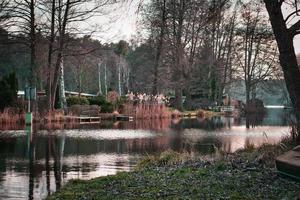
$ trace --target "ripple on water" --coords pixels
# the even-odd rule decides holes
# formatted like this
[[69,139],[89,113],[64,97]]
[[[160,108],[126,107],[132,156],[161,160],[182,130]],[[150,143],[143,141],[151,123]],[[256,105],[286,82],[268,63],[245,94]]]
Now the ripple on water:
[[[145,138],[149,138],[157,136],[158,135],[153,132],[145,130],[98,130],[94,129],[96,130],[59,130],[50,132],[50,134],[52,134],[58,136],[63,136],[67,135],[67,136],[72,138],[91,139],[97,139],[102,140],[106,139],[110,140],[119,139],[126,139]],[[49,132],[47,131],[38,131],[38,134],[49,134]]]

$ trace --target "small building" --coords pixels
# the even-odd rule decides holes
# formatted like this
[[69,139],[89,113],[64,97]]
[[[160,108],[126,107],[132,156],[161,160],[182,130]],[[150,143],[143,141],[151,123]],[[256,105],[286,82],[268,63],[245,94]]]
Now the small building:
[[[75,96],[79,96],[79,95],[83,97],[92,98],[90,97],[95,97],[98,95],[86,93],[81,93],[70,91],[65,91],[65,93],[66,97]],[[20,89],[17,93],[18,98],[24,98],[25,96],[25,91],[21,90]],[[46,92],[44,91],[38,91],[37,94],[38,97],[45,96],[46,96]]]

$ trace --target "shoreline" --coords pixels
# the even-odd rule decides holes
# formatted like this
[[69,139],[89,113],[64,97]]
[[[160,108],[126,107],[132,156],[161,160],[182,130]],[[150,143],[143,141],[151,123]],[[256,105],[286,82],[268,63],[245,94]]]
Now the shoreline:
[[[36,114],[33,118],[33,124],[43,123],[46,124],[79,124],[80,122],[79,118],[85,116],[69,115],[64,115],[58,111],[41,116]],[[163,117],[139,118],[133,118],[133,120],[139,120],[137,121],[146,120],[155,120],[174,119],[201,118],[210,118],[214,116],[221,116],[221,114],[217,112],[203,110],[200,116],[199,113],[195,111],[187,111],[174,114],[175,115],[171,114],[167,117]],[[21,125],[25,125],[25,113],[13,115],[11,114],[6,114],[0,113],[0,125]],[[132,119],[132,116],[128,116],[120,114],[118,116],[114,113],[101,113],[97,116],[89,117],[94,118],[98,117],[101,122],[101,120],[114,122],[117,121],[131,121],[127,119]],[[122,117],[126,120],[118,120],[118,117]]]
[[73,180],[66,184],[61,190],[54,193],[47,198],[48,200],[59,199],[146,199],[179,199],[177,198],[198,199],[295,199],[300,198],[300,183],[290,179],[281,177],[277,172],[275,166],[275,158],[279,155],[291,149],[295,144],[286,139],[284,149],[281,144],[273,145],[264,145],[258,148],[250,146],[246,149],[238,151],[232,154],[224,154],[220,151],[217,157],[213,160],[197,158],[192,158],[185,154],[180,154],[172,151],[168,151],[156,156],[149,156],[140,162],[136,169],[130,172],[122,172],[112,176],[100,177],[87,181],[77,180]]

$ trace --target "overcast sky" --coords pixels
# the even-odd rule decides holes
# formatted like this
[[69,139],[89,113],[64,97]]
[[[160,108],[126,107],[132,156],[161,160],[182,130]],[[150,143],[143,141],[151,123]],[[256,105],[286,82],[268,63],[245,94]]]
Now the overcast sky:
[[[109,15],[94,18],[92,23],[102,25],[102,31],[95,33],[94,37],[100,40],[105,43],[116,42],[122,39],[123,40],[129,41],[136,35],[138,28],[137,22],[139,15],[138,9],[140,0],[133,0],[128,4],[114,8],[114,11]],[[294,44],[296,53],[300,53],[300,35],[294,39]]]
[[98,39],[105,43],[116,42],[122,39],[123,40],[130,41],[134,35],[136,35],[137,29],[137,23],[139,15],[138,11],[139,5],[139,0],[133,0],[122,5],[110,6],[105,12],[109,13],[102,16],[92,18],[91,22],[86,25],[87,26],[98,24],[101,28],[92,36]]

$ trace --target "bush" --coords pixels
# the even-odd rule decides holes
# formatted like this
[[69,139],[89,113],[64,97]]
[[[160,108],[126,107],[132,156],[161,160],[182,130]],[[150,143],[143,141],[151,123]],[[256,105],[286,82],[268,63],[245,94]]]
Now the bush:
[[90,103],[90,105],[96,105],[100,106],[106,103],[107,103],[106,98],[103,96],[98,96],[96,97],[90,98],[88,99]]
[[90,105],[97,105],[101,107],[101,112],[108,113],[112,113],[114,111],[114,107],[112,103],[108,102],[104,96],[96,96],[98,97],[91,98],[89,99]]
[[69,97],[66,99],[67,101],[68,108],[69,107],[73,105],[89,105],[89,103],[88,99],[84,97],[79,97],[75,96],[73,97]]
[[0,79],[0,110],[2,110],[6,107],[13,106],[16,102],[17,100],[18,84],[15,73],[12,73],[8,75],[3,77],[1,81]]

